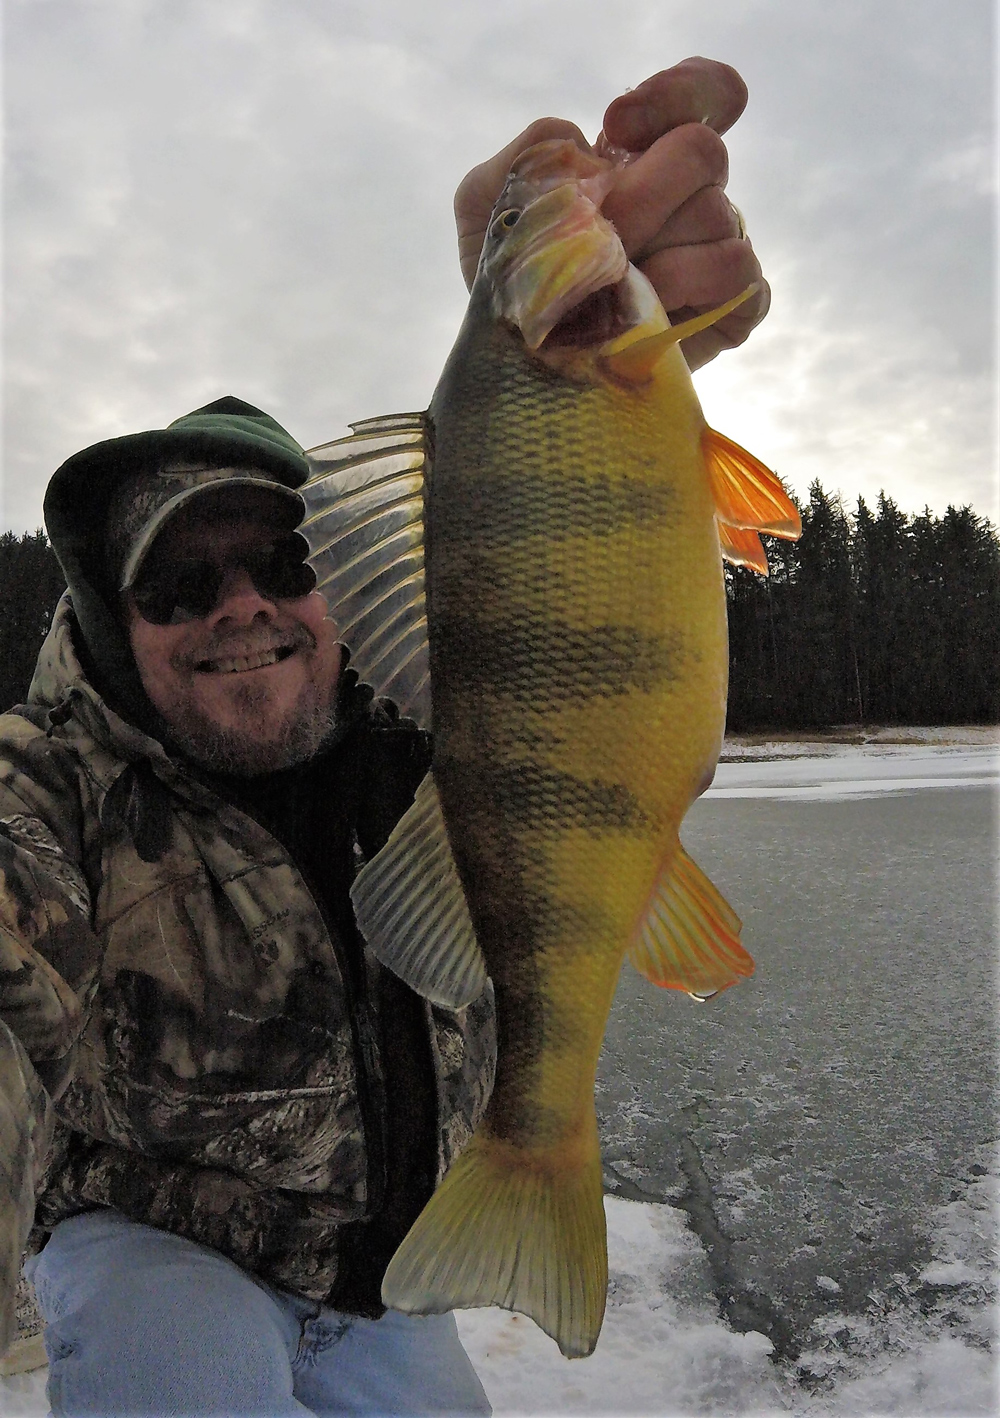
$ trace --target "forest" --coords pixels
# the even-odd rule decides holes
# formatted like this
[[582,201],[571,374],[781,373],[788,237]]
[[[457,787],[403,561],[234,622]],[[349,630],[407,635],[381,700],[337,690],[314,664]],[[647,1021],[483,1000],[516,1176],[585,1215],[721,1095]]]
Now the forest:
[[765,537],[771,571],[767,579],[742,568],[726,568],[731,653],[727,727],[737,732],[776,728],[794,729],[852,725],[913,725],[995,723],[1000,717],[1000,540],[991,524],[968,507],[949,507],[943,516],[905,514],[883,492],[873,512],[861,498],[850,516],[839,499],[814,482],[802,514],[802,537],[795,543]]
[[[913,725],[991,723],[1000,721],[1000,540],[991,524],[968,507],[949,507],[943,516],[905,514],[883,493],[872,511],[861,498],[852,514],[845,511],[841,499],[814,483],[802,512],[803,532],[798,543],[765,538],[771,570],[767,579],[742,568],[725,568],[730,638],[729,728],[734,731],[820,728],[844,725]],[[64,582],[56,559],[42,531],[17,537],[12,531],[0,534],[0,708],[24,700],[38,653]]]

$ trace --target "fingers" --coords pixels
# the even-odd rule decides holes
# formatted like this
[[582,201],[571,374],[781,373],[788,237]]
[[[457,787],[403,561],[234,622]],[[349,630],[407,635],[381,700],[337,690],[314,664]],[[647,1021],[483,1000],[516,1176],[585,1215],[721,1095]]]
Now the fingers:
[[756,282],[761,287],[750,299],[715,325],[683,342],[681,347],[690,368],[695,369],[706,363],[722,350],[739,346],[764,317],[770,305],[770,291],[749,241],[728,237],[718,241],[665,248],[652,256],[640,267],[654,285],[671,320],[675,324],[723,303]]
[[[681,345],[690,366],[697,369],[722,349],[740,345],[766,312],[771,296],[738,214],[723,191],[728,177],[728,157],[721,137],[743,112],[748,93],[740,75],[729,66],[702,58],[691,58],[658,73],[613,101],[605,113],[603,138],[611,145],[637,154],[622,170],[601,208],[615,226],[631,259],[647,274],[674,323],[717,306],[759,281],[759,292],[716,325],[690,338]],[[515,157],[533,144],[552,138],[569,138],[585,151],[593,150],[579,129],[568,121],[550,118],[537,120],[495,156],[472,170],[457,189],[455,204],[463,275],[470,288],[492,211]]]
[[724,240],[728,238],[743,238],[738,211],[719,186],[701,188],[672,214],[661,229],[660,238],[663,246],[682,246]]
[[724,142],[710,127],[694,124],[687,124],[658,138],[648,150],[624,167],[601,209],[615,226],[631,259],[640,261],[671,240],[663,229],[681,208],[704,189],[717,189],[720,195],[728,176],[728,158]]
[[741,218],[723,190],[728,177],[728,158],[723,140],[710,126],[688,122],[655,139],[651,147],[624,167],[601,209],[615,224],[630,258],[650,280],[673,323],[714,308],[759,281],[762,289],[735,312],[681,344],[690,368],[700,367],[723,349],[741,344],[767,311],[770,296],[753,249],[745,237]]
[[[712,360],[722,351],[735,348],[744,342],[755,327],[766,315],[770,302],[770,290],[766,281],[762,281],[762,287],[758,294],[739,309],[709,328],[682,342],[680,347],[690,370],[695,371]],[[696,312],[677,312],[678,320]],[[748,307],[757,313],[747,315],[743,313]]]
[[640,264],[640,268],[655,286],[665,309],[675,324],[674,313],[684,307],[699,311],[718,306],[762,278],[760,266],[749,242],[730,237],[720,241],[664,248]]
[[604,129],[608,142],[636,151],[647,149],[667,131],[688,123],[704,124],[720,134],[726,132],[740,116],[747,102],[747,89],[740,75],[728,65],[695,56],[647,79],[635,89],[615,99],[605,113]]
[[471,170],[461,182],[455,196],[455,213],[462,273],[468,287],[472,285],[490,216],[515,158],[522,152],[537,143],[554,138],[570,139],[584,151],[591,151],[590,145],[579,128],[571,122],[555,118],[543,118],[535,121],[496,155]]

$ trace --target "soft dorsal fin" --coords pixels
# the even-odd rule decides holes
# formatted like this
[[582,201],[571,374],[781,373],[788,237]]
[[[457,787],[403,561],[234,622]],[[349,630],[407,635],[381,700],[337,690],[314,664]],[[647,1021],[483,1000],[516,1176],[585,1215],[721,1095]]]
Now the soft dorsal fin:
[[449,1008],[461,1008],[480,996],[487,983],[486,965],[476,938],[448,837],[434,780],[430,771],[419,785],[415,799],[394,830],[385,846],[361,869],[350,890],[359,927],[376,958],[424,998]]
[[429,659],[424,588],[424,537],[425,415],[403,413],[352,424],[352,435],[308,451],[313,472],[300,490],[308,508],[301,530],[308,541],[319,587],[334,612],[341,639],[351,650],[353,668],[380,694],[393,698],[401,712],[430,727]]
[[702,436],[702,445],[717,515],[720,522],[736,528],[750,529],[793,540],[801,535],[801,518],[779,478],[752,454],[714,429],[706,428]]
[[744,566],[766,576],[770,573],[766,554],[757,532],[750,529],[737,528],[717,519],[717,525],[723,559],[732,564]]
[[723,897],[678,843],[677,851],[656,883],[648,911],[627,956],[642,975],[658,986],[683,990],[697,999],[706,999],[753,973],[754,962],[739,942],[741,921]]

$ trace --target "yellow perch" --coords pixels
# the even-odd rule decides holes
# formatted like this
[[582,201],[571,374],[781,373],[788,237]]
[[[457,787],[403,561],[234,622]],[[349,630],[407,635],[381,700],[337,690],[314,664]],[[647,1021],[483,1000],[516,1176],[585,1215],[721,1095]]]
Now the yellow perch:
[[675,329],[600,210],[614,169],[561,139],[522,153],[494,212],[465,321],[427,413],[356,424],[354,436],[316,451],[307,527],[320,577],[360,673],[434,731],[433,769],[386,848],[360,872],[353,892],[360,925],[377,956],[431,1001],[459,1008],[493,981],[496,994],[499,1062],[485,1119],[397,1251],[383,1282],[385,1304],[417,1314],[496,1304],[531,1315],[569,1357],[592,1353],[603,1320],[608,1265],[594,1093],[597,1059],[623,956],[654,982],[706,998],[752,972],[736,915],[679,844],[680,821],[714,773],[724,731],[728,655],[722,556],[767,571],[758,531],[795,538],[800,520],[778,479],[750,455],[707,427],[677,342],[739,302]]

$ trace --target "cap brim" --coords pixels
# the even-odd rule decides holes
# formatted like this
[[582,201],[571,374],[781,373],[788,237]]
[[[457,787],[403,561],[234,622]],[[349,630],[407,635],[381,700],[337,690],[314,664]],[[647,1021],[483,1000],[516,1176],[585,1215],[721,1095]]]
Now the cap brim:
[[165,502],[151,517],[132,546],[122,568],[120,579],[120,589],[125,590],[133,584],[150,549],[165,525],[195,498],[222,495],[235,488],[250,488],[268,495],[272,494],[287,506],[289,514],[288,530],[293,530],[305,516],[305,503],[300,494],[285,484],[248,475],[244,476],[233,476],[184,489]]

